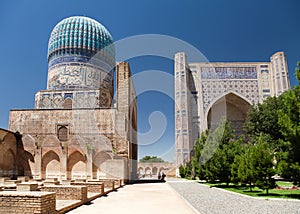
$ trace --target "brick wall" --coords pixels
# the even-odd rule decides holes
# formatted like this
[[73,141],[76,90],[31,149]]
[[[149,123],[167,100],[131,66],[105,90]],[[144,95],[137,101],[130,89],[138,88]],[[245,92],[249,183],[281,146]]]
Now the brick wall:
[[59,200],[77,200],[86,201],[87,199],[87,187],[82,185],[78,186],[68,186],[55,185],[51,186],[45,186],[41,188],[41,191],[46,192],[55,192],[56,194],[56,198]]
[[114,179],[100,179],[99,181],[104,183],[104,187],[109,188],[111,188],[113,191],[115,188],[115,186]]
[[29,214],[56,214],[57,212],[55,208],[56,208],[56,200],[55,193],[37,192],[18,192],[2,191],[4,192],[0,192],[0,213]]
[[85,186],[87,187],[87,191],[89,192],[96,193],[104,193],[104,184],[101,182],[72,182],[71,185],[76,185]]

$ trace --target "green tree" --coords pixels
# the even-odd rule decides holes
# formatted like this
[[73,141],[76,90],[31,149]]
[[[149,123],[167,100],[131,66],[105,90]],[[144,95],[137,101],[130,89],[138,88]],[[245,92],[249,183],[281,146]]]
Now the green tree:
[[282,107],[279,111],[278,116],[278,124],[280,128],[280,131],[283,136],[282,142],[286,143],[288,146],[284,151],[287,155],[281,153],[281,159],[279,159],[279,169],[281,170],[282,176],[288,177],[292,178],[295,184],[300,184],[300,164],[299,166],[300,160],[300,86],[295,86],[293,89],[288,91],[281,95],[282,97],[283,103]]
[[273,149],[268,142],[268,138],[264,137],[262,133],[257,140],[257,144],[255,145],[254,146],[253,156],[252,160],[254,160],[254,168],[256,171],[257,176],[255,184],[260,188],[267,191],[266,192],[268,195],[268,190],[275,187],[275,181],[272,176],[274,176],[275,172],[274,167],[274,156]]
[[300,66],[300,61],[298,61],[297,64],[297,66],[295,70],[295,75],[299,83],[300,83],[300,68],[299,70]]
[[179,170],[179,174],[181,178],[191,178],[191,172],[192,172],[191,168],[191,164],[189,163],[187,163],[186,166],[180,165]]
[[200,137],[196,142],[193,149],[193,156],[191,160],[191,163],[192,173],[194,177],[193,178],[197,177],[202,180],[203,180],[206,178],[203,164],[200,164],[199,160],[201,155],[203,152],[204,146],[207,138],[208,132],[209,131],[204,131],[206,132],[202,132]]
[[248,144],[246,145],[245,146],[245,152],[239,156],[236,156],[234,162],[233,166],[231,170],[236,172],[235,170],[237,169],[237,175],[235,178],[243,183],[248,183],[250,188],[250,191],[252,191],[252,184],[256,179],[257,176],[252,163],[255,161],[250,159],[252,159],[253,145],[249,144]]
[[253,142],[245,145],[245,151],[242,155],[235,158],[235,162],[232,169],[233,170],[237,168],[238,170],[237,176],[241,182],[245,182],[249,184],[250,188],[250,191],[252,191],[252,183],[259,187],[266,190],[267,195],[269,189],[275,187],[275,182],[272,177],[275,173],[273,160],[274,158],[274,154],[273,149],[270,145],[268,141],[270,138],[266,137],[261,133],[259,137],[255,138]]
[[[230,124],[230,123],[225,120],[221,122],[224,123],[224,129],[222,128],[222,124],[214,131],[213,135],[213,139],[215,139],[219,140],[219,146],[214,153],[214,154],[210,160],[206,163],[206,169],[205,167],[207,177],[209,180],[214,181],[218,180],[222,182],[226,182],[227,186],[228,185],[231,179],[231,166],[234,160],[235,152],[234,130],[231,129]],[[223,131],[222,136],[220,139],[215,137],[220,135],[219,131]]]
[[[283,177],[292,179],[295,184],[300,184],[300,110],[300,87],[299,85],[277,97],[270,97],[261,104],[252,107],[249,113],[244,127],[250,139],[257,137],[262,133],[270,138],[269,143],[273,148],[277,163],[276,168],[278,173]],[[299,82],[300,80],[300,62],[298,62],[295,74]]]
[[[279,97],[268,97],[263,103],[255,105],[252,106],[247,116],[246,123],[245,121],[244,128],[246,132],[250,138],[252,137],[259,136],[261,132],[262,133],[269,135],[274,140],[273,144],[278,144],[278,140],[283,138],[283,136],[278,125],[278,112],[282,107],[282,99]],[[277,146],[280,147],[280,145]]]
[[143,158],[138,161],[143,162],[166,162],[161,158],[156,157],[158,156],[144,156]]
[[182,165],[180,165],[179,170],[179,174],[181,178],[185,178],[185,167]]
[[197,142],[194,148],[194,156],[192,160],[192,165],[196,175],[201,179],[205,179],[211,182],[219,181],[224,182],[228,185],[232,178],[231,169],[235,156],[239,153],[240,149],[241,142],[243,141],[243,136],[237,140],[235,138],[234,131],[230,127],[230,123],[223,119],[221,123],[213,133],[209,136],[207,136],[207,133],[203,133],[200,138]]

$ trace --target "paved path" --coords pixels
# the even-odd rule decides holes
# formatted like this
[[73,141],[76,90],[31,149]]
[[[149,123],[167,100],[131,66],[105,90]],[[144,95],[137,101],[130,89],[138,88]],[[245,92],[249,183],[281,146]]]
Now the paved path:
[[166,213],[175,214],[191,214],[195,213],[187,203],[179,196],[177,192],[172,189],[167,183],[146,183],[140,184],[127,185],[122,188],[119,188],[118,191],[109,193],[106,197],[101,197],[92,201],[92,204],[88,205],[84,205],[67,213],[71,214],[84,213],[91,214],[95,213],[108,214],[128,214],[126,213],[135,214],[168,214]]
[[225,214],[228,213],[236,213],[241,214],[245,213],[249,214],[253,213],[274,214],[278,213],[281,214],[285,213],[290,214],[300,214],[300,201],[292,200],[286,200],[278,199],[272,200],[261,199],[246,197],[215,188],[211,188],[205,185],[198,183],[194,181],[189,181],[177,179],[169,179],[168,184],[173,188],[193,206],[197,210],[201,213],[212,213],[210,214],[219,213]]

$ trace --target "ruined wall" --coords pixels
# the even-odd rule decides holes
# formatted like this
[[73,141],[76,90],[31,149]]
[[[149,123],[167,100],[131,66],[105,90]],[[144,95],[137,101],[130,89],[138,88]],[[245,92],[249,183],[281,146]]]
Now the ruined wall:
[[30,170],[29,160],[33,158],[25,151],[24,150],[23,145],[21,139],[22,136],[18,133],[15,133],[7,130],[1,129],[0,130],[0,177],[15,177],[18,175],[24,175],[31,176]]
[[59,200],[78,200],[83,201],[83,202],[87,200],[87,187],[85,186],[73,186],[67,185],[69,186],[58,185],[54,185],[56,186],[45,186],[41,188],[41,191],[44,192],[55,192],[56,194],[56,199]]
[[55,193],[43,192],[22,192],[2,191],[4,192],[0,192],[0,213],[4,213],[25,214],[33,214],[31,213],[40,214],[56,214],[56,204]]

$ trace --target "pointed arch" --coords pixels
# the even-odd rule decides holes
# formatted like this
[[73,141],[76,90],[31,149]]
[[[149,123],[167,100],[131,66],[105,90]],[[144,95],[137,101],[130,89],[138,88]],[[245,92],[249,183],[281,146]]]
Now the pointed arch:
[[97,178],[106,177],[107,173],[106,168],[106,164],[104,163],[108,160],[111,160],[112,158],[107,152],[101,151],[94,155],[93,160],[93,176],[94,174]]
[[210,105],[205,115],[206,120],[207,124],[207,128],[212,130],[216,129],[219,125],[223,117],[225,117],[227,121],[231,122],[231,128],[236,131],[236,134],[242,134],[243,130],[242,128],[247,116],[249,110],[252,103],[246,98],[239,94],[231,91],[226,93],[220,97],[216,98]]
[[222,98],[226,96],[226,95],[233,94],[241,98],[246,101],[249,105],[250,105],[254,104],[247,98],[241,94],[237,92],[232,90],[228,90],[228,91],[221,95],[220,95],[213,99],[213,100],[208,106],[205,112],[205,118],[207,118],[208,113],[212,106],[218,101]]
[[15,174],[16,166],[16,159],[15,154],[12,149],[7,149],[3,154],[3,160],[4,160],[1,165],[2,165],[1,168],[3,173],[2,176],[10,176]]
[[18,167],[19,175],[22,175],[31,177],[32,175],[32,169],[34,169],[35,162],[34,157],[31,153],[27,151],[23,151],[20,156],[18,160]]
[[165,170],[165,168],[164,167],[160,167],[159,170],[159,172],[164,172]]
[[151,168],[147,166],[145,169],[145,174],[146,176],[150,176],[152,173],[152,172]]
[[85,178],[86,176],[86,160],[85,155],[78,151],[75,151],[68,156],[67,165],[67,177],[71,179],[78,178]]
[[138,169],[138,173],[141,175],[145,174],[144,173],[144,168],[143,167],[139,167]]
[[56,177],[56,178],[60,177],[61,166],[60,165],[60,158],[58,154],[52,150],[49,151],[43,155],[42,160],[42,177],[45,178],[52,178]]

